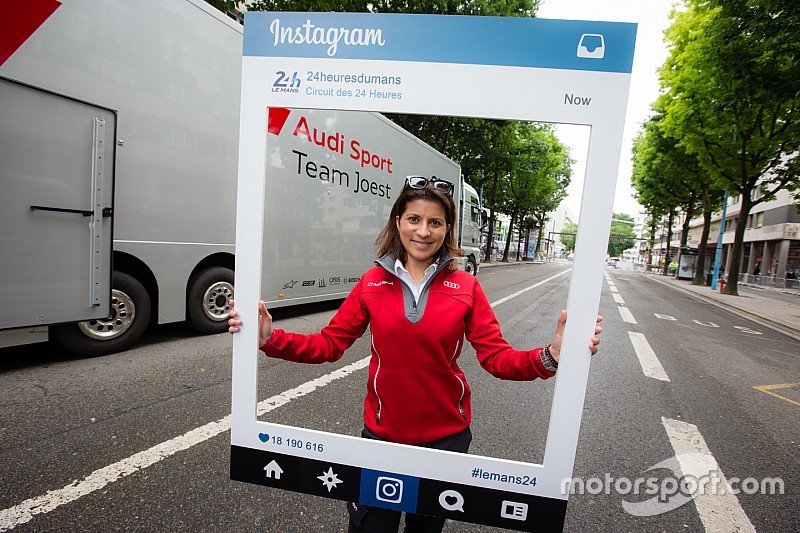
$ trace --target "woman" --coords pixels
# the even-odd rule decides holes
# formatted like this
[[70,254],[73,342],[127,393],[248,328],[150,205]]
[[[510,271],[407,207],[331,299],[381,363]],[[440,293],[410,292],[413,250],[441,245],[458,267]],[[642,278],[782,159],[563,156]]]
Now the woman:
[[[330,322],[320,333],[304,335],[275,329],[263,301],[259,305],[259,344],[266,355],[297,362],[316,363],[335,361],[370,327],[372,340],[367,393],[365,400],[363,437],[466,453],[470,444],[471,392],[457,361],[465,338],[471,343],[483,368],[500,379],[517,380],[547,379],[556,373],[567,312],[561,312],[553,342],[545,348],[514,350],[502,336],[499,325],[487,299],[475,277],[457,269],[454,258],[459,253],[453,231],[457,212],[452,198],[453,184],[435,177],[410,176],[396,201],[387,222],[376,242],[379,248],[377,265],[364,274]],[[351,531],[398,531],[401,512],[352,504],[348,504]],[[441,531],[445,519],[407,514],[405,531]],[[234,309],[229,322],[231,334],[239,331],[242,323]],[[595,355],[599,340],[595,335],[588,348]]]

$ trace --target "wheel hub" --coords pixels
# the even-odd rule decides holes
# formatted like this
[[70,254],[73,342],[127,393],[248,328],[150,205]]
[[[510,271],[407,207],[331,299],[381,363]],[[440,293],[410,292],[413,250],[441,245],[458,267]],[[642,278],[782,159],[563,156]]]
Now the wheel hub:
[[227,282],[221,281],[213,284],[205,292],[203,300],[203,310],[206,316],[210,319],[217,322],[227,320],[231,310],[230,301],[233,296],[233,285]]
[[87,337],[98,340],[109,340],[118,337],[128,330],[133,323],[136,315],[135,305],[132,299],[125,293],[116,289],[112,289],[111,310],[112,314],[111,318],[103,320],[99,319],[84,321],[78,323],[78,327]]

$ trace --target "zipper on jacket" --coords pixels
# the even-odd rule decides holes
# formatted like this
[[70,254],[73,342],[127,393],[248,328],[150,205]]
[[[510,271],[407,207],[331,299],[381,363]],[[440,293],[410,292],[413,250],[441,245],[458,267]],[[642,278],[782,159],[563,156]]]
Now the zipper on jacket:
[[[462,391],[461,395],[458,401],[458,407],[459,411],[464,419],[465,420],[467,419],[466,414],[463,408],[463,398],[465,394],[465,385],[461,378],[454,374],[454,375],[461,385]],[[453,362],[459,349],[460,343],[460,339],[456,344],[453,354],[450,360],[450,366],[452,367]]]
[[377,380],[380,369],[381,361],[380,355],[377,350],[374,343],[374,335],[371,335],[371,341],[372,349],[376,355],[378,359],[378,367],[376,371],[375,375],[373,379],[373,389],[375,393],[378,403],[376,411],[376,424],[380,426],[380,419],[382,402],[378,393],[377,386]]

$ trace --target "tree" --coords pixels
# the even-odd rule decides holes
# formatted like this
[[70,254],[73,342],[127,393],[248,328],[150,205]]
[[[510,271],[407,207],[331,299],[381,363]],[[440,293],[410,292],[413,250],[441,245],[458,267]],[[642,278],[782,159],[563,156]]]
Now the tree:
[[[546,213],[555,209],[565,196],[570,181],[572,161],[567,148],[559,141],[550,125],[534,124],[523,122],[509,124],[507,128],[512,138],[507,145],[506,160],[508,175],[504,196],[498,199],[498,208],[512,217],[511,228],[517,227],[520,237],[524,234],[525,225],[534,219],[540,220]],[[502,261],[507,261],[512,231],[509,232]]]
[[672,46],[671,54],[660,71],[664,91],[658,102],[665,113],[663,123],[666,133],[679,141],[686,151],[697,156],[700,165],[720,187],[740,196],[741,200],[725,294],[738,295],[738,277],[748,216],[753,206],[771,199],[782,189],[797,190],[800,161],[800,11],[796,2],[787,0],[688,0],[687,10],[674,14],[674,21],[666,35]]
[[[685,215],[680,247],[686,248],[690,223],[697,209],[702,209],[704,220],[702,235],[698,247],[698,257],[693,284],[704,284],[705,257],[712,213],[721,203],[723,192],[700,166],[697,156],[686,152],[677,139],[670,137],[665,133],[663,124],[664,114],[658,112],[645,122],[633,145],[633,172],[632,181],[641,203],[652,206],[657,203],[659,209],[670,213],[679,208]],[[669,249],[664,267],[666,271],[670,256]],[[668,242],[671,242],[671,219]]]
[[636,235],[633,230],[633,226],[635,222],[632,216],[622,213],[614,213],[611,224],[609,240],[607,252],[611,257],[622,257],[624,250],[633,246],[636,242]]
[[564,245],[566,250],[570,252],[574,251],[575,247],[576,240],[576,236],[578,228],[577,224],[570,222],[564,225],[560,236],[560,240]]

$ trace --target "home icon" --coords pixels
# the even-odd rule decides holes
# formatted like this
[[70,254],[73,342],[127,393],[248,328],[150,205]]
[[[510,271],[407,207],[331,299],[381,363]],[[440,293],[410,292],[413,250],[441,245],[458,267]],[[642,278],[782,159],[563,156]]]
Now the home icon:
[[268,479],[273,477],[277,480],[280,480],[283,471],[276,461],[272,460],[271,462],[264,467],[265,472]]

